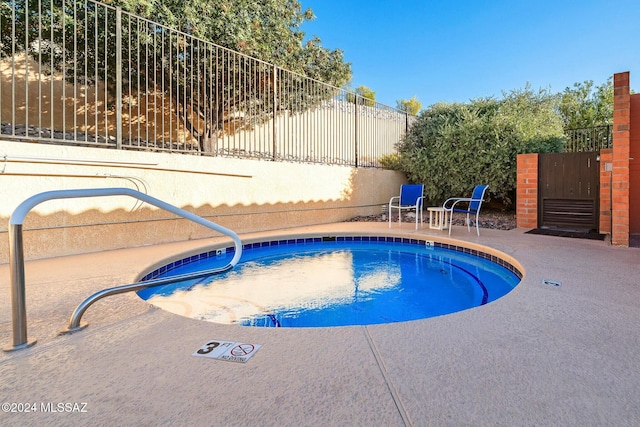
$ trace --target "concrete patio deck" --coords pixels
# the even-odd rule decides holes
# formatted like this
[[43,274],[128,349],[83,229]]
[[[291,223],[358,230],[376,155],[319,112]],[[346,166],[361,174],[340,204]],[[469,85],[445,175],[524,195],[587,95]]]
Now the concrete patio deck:
[[[0,403],[35,404],[35,413],[0,413],[0,425],[101,425],[320,426],[439,426],[488,425],[639,426],[640,418],[640,249],[611,247],[605,242],[523,234],[525,230],[481,230],[481,237],[456,226],[452,237],[492,247],[517,259],[525,269],[525,279],[512,293],[485,306],[433,319],[375,326],[306,329],[256,328],[215,324],[181,317],[153,307],[130,293],[99,300],[84,316],[89,328],[71,335],[57,336],[66,325],[73,309],[89,295],[104,288],[132,282],[142,270],[171,255],[212,244],[212,239],[28,262],[26,266],[28,335],[39,343],[28,349],[0,354]],[[211,338],[259,344],[263,347],[245,364],[194,357],[192,353]],[[0,265],[0,343],[11,344],[9,265]],[[387,223],[341,223],[281,231],[275,234],[343,231],[389,233]],[[412,224],[403,224],[402,234],[445,236],[426,227],[415,232]],[[69,403],[71,411],[43,412],[42,408],[59,409],[57,403]],[[561,288],[540,283],[543,278],[562,282]]]

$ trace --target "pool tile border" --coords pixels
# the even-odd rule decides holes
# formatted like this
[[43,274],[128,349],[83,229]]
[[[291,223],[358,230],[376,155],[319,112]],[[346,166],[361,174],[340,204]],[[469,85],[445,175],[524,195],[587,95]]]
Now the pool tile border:
[[[523,274],[518,268],[507,261],[495,255],[467,247],[423,239],[418,239],[388,236],[355,236],[331,236],[285,239],[248,243],[243,245],[243,251],[272,246],[291,245],[325,242],[382,242],[408,244],[414,245],[427,246],[428,244],[432,247],[455,251],[476,256],[488,260],[505,268],[517,276],[521,281]],[[216,249],[177,260],[159,268],[147,274],[140,279],[141,282],[154,279],[165,273],[183,265],[187,264],[219,255]],[[236,252],[232,245],[231,247],[222,248],[227,254]]]

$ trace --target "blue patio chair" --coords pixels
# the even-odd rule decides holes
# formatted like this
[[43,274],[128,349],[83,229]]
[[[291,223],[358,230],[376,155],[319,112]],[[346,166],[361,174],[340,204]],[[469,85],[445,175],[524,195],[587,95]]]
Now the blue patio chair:
[[[453,215],[455,213],[466,213],[466,223],[470,233],[470,226],[471,216],[475,216],[475,223],[478,237],[479,235],[479,225],[478,221],[480,209],[484,198],[484,195],[489,185],[479,185],[474,188],[471,198],[450,198],[445,201],[443,205],[444,211],[449,213],[449,235],[451,235]],[[465,203],[466,208],[458,207],[458,203]]]
[[418,216],[420,219],[421,226],[423,218],[422,216],[423,198],[423,194],[424,184],[402,184],[400,190],[400,196],[395,196],[390,199],[389,206],[389,228],[391,228],[392,220],[392,209],[398,209],[399,217],[399,224],[401,227],[402,215],[402,210],[415,210],[416,214],[416,230],[418,227]]

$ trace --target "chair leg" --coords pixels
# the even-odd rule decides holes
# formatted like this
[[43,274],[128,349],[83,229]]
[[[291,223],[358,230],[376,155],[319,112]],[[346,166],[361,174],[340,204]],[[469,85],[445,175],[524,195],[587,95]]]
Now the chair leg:
[[388,213],[389,217],[388,222],[389,220],[389,228],[391,228],[392,224],[392,218],[391,213],[392,215],[392,209],[391,204],[390,202],[388,209]]

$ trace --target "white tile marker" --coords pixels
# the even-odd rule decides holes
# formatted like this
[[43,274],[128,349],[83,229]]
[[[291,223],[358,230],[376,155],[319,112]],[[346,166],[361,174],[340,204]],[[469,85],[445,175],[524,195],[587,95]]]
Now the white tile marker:
[[225,341],[213,339],[214,340],[210,340],[194,353],[193,356],[204,357],[221,360],[245,363],[258,351],[261,346],[262,345],[237,342]]

